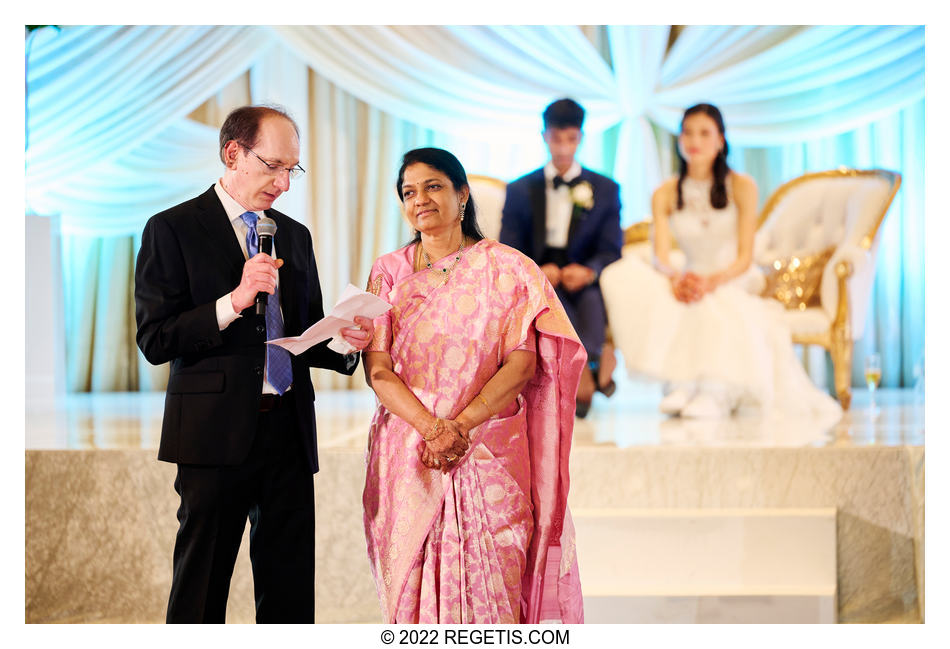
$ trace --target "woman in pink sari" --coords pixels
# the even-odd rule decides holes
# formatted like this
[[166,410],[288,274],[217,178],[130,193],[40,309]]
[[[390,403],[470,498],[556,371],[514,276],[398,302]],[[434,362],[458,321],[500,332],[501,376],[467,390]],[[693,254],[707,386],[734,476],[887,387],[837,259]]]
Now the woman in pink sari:
[[384,618],[393,623],[536,623],[547,619],[579,624],[584,619],[572,521],[566,504],[569,486],[568,463],[573,428],[575,397],[586,354],[546,277],[533,261],[511,248],[485,239],[479,231],[464,169],[451,152],[428,148],[407,152],[396,183],[405,216],[417,234],[411,244],[375,260],[367,289],[390,302],[394,309],[376,320],[376,337],[364,352],[364,369],[379,402],[370,430],[363,504],[368,551]]

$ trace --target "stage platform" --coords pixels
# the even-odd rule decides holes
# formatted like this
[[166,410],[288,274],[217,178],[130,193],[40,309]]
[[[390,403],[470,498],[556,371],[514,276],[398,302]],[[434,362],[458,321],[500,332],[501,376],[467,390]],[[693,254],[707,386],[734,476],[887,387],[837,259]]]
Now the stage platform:
[[[920,622],[923,618],[924,550],[924,408],[922,396],[911,390],[880,390],[877,411],[870,412],[867,392],[856,391],[852,408],[840,421],[769,421],[745,415],[715,422],[673,419],[658,414],[659,387],[623,380],[612,400],[598,395],[588,419],[576,421],[570,502],[577,526],[579,562],[588,622]],[[175,466],[156,461],[164,394],[69,395],[58,408],[26,414],[26,622],[162,622],[169,585],[176,523]],[[315,476],[317,622],[381,622],[365,548],[360,500],[367,426],[375,405],[372,391],[318,392],[316,406],[322,472]],[[253,622],[253,600],[246,534],[233,576],[228,622]]]

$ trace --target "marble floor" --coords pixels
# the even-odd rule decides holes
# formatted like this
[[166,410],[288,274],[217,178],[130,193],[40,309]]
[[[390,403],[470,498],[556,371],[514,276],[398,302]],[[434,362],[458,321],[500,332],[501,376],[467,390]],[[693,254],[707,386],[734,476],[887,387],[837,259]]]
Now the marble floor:
[[[576,421],[571,460],[571,505],[580,534],[590,542],[583,562],[591,576],[584,591],[592,610],[601,610],[600,621],[665,620],[684,607],[697,610],[710,605],[720,612],[749,606],[727,600],[732,591],[717,591],[704,602],[671,598],[666,591],[648,591],[633,576],[623,581],[629,592],[608,596],[596,590],[597,561],[614,556],[603,551],[624,530],[634,530],[622,543],[661,543],[674,567],[684,556],[707,555],[707,542],[701,552],[667,544],[671,526],[715,523],[723,540],[733,528],[746,530],[750,519],[767,515],[771,527],[788,515],[816,511],[833,519],[834,542],[825,543],[835,561],[833,594],[811,594],[839,622],[916,622],[924,620],[924,553],[923,534],[924,402],[922,393],[912,390],[879,390],[872,410],[867,391],[856,390],[851,409],[836,421],[780,420],[743,415],[712,422],[665,417],[656,410],[661,394],[659,386],[619,378],[617,393],[609,400],[598,394],[588,418]],[[69,394],[54,408],[26,412],[26,617],[29,622],[156,622],[162,619],[170,578],[170,557],[177,527],[174,466],[156,461],[164,402],[164,393]],[[317,526],[316,547],[333,549],[317,554],[319,622],[379,622],[373,583],[366,560],[360,500],[367,429],[376,404],[372,391],[320,391],[315,398],[322,471],[315,479],[317,505],[323,525]],[[253,600],[246,535],[232,581],[229,622],[253,621]],[[770,601],[795,612],[805,604],[785,601],[774,587]],[[745,542],[725,545],[744,548],[751,561],[755,556]],[[752,602],[762,604],[763,592],[755,591]],[[763,621],[764,611],[748,618]],[[615,575],[611,564],[603,572]]]
[[[662,415],[656,408],[662,395],[659,385],[620,379],[617,392],[608,400],[598,393],[588,418],[575,421],[574,447],[726,447],[751,448],[915,446],[924,446],[924,402],[922,393],[911,389],[882,389],[877,392],[872,410],[867,390],[855,390],[852,406],[839,420],[793,419],[766,419],[753,415],[739,415],[719,420],[692,420]],[[26,412],[26,449],[109,449],[158,448],[165,393],[99,393],[67,395],[56,409]],[[367,429],[375,407],[375,397],[369,389],[346,391],[326,391],[316,394],[316,412],[320,449],[361,449],[365,443]]]

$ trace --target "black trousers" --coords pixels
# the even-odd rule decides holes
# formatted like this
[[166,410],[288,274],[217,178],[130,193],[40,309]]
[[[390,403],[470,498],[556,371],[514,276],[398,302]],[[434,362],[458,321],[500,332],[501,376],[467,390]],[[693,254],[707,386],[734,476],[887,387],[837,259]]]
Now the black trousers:
[[260,413],[254,442],[248,457],[239,466],[200,466],[179,464],[175,487],[181,500],[177,516],[180,524],[173,556],[173,577],[166,618],[167,623],[224,623],[231,577],[246,522],[250,518],[250,556],[252,565],[257,623],[314,623],[314,504],[313,475],[306,465],[290,390],[274,410]]

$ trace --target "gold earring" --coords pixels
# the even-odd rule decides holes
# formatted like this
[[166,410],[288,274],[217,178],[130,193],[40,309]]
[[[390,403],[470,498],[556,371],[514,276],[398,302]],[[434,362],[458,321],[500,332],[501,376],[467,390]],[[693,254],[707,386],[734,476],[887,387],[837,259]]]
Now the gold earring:
[[465,202],[461,202],[459,205],[459,209],[460,221],[464,221],[464,215],[466,204]]

